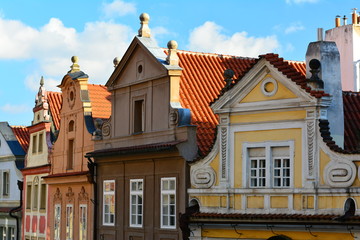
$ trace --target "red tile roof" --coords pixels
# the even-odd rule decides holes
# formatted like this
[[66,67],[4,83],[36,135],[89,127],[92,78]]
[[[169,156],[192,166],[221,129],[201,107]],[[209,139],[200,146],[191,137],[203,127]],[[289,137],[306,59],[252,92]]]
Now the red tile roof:
[[225,69],[232,69],[235,73],[235,77],[240,77],[255,63],[255,59],[238,57],[225,55],[212,54],[183,51],[178,50],[178,56],[180,61],[179,64],[183,69],[180,84],[180,101],[182,106],[191,110],[192,118],[192,124],[197,125],[197,140],[200,152],[202,155],[206,155],[210,151],[215,139],[216,129],[218,122],[218,117],[213,112],[210,107],[210,104],[219,94],[225,83],[223,75]]
[[[192,124],[197,125],[197,138],[200,154],[205,155],[210,151],[216,136],[216,127],[218,123],[218,116],[210,109],[210,104],[216,99],[224,93],[223,89],[225,84],[223,74],[226,69],[231,69],[235,72],[233,86],[244,76],[259,59],[238,57],[234,56],[184,51],[178,50],[178,56],[180,61],[179,64],[183,69],[180,84],[180,101],[183,107],[191,110],[192,116]],[[293,61],[285,61],[275,54],[260,55],[260,59],[265,58],[285,75],[301,86],[310,93],[310,89],[306,89],[305,68],[305,63]],[[315,95],[319,95],[319,92],[309,94]]]
[[344,149],[350,151],[360,151],[360,92],[343,92],[344,119],[344,137],[345,139],[344,144]]
[[50,112],[56,129],[59,129],[60,127],[60,112],[62,105],[62,94],[59,92],[54,92],[48,91],[47,94]]
[[30,136],[29,132],[27,128],[28,127],[20,126],[11,126],[13,132],[25,153],[27,152],[29,146]]
[[92,105],[92,117],[95,118],[107,119],[110,117],[111,113],[111,93],[107,91],[107,87],[102,85],[88,84],[88,88],[90,100]]

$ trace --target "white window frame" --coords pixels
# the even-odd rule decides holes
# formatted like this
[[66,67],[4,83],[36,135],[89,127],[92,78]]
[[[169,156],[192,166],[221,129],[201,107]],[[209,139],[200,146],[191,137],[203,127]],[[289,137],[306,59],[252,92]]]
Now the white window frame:
[[[10,195],[10,171],[7,170],[2,172],[2,180],[1,178],[2,184],[2,196],[7,197],[11,196]],[[5,176],[7,176],[6,178],[5,180]]]
[[[252,188],[252,189],[257,188],[292,188],[293,186],[294,170],[293,172],[294,160],[294,141],[290,141],[272,142],[250,143],[243,143],[243,169],[246,169],[245,174],[243,174],[243,187]],[[285,178],[289,179],[289,186],[275,186],[274,181],[274,157],[272,156],[271,149],[275,147],[289,147],[289,166],[285,168],[287,169],[289,170],[290,176]],[[265,148],[265,162],[266,166],[265,177],[265,186],[252,186],[250,181],[251,177],[251,162],[252,158],[250,158],[248,151],[249,148]],[[284,168],[281,168],[282,171]]]
[[87,204],[80,204],[79,207],[79,240],[86,240],[87,238],[87,225],[88,221],[87,216]]
[[15,240],[15,227],[10,227],[12,226],[8,227],[8,232],[7,230],[9,237],[8,235],[8,239],[13,240]]
[[[54,207],[54,240],[60,240],[61,234],[61,204],[55,204]],[[57,214],[58,212],[58,216]]]
[[[103,225],[106,226],[114,226],[115,224],[115,212],[114,210],[113,217],[113,222],[110,221],[111,219],[111,212],[106,213],[105,211],[106,207],[106,197],[110,196],[110,197],[114,198],[114,204],[113,208],[115,209],[116,205],[115,200],[116,200],[115,196],[115,192],[116,188],[115,180],[104,180],[103,183],[103,212],[102,216],[103,220]],[[113,183],[114,185],[114,190],[112,191],[107,191],[105,190],[105,186],[108,182],[109,184]],[[109,215],[109,222],[107,222],[105,221],[106,217],[105,217],[107,213]],[[109,205],[109,209],[111,209],[111,205]]]
[[[161,212],[160,216],[161,228],[166,229],[175,229],[177,224],[176,213],[177,209],[176,202],[176,194],[177,184],[176,177],[164,177],[166,178],[161,178],[161,187],[160,185],[161,192],[161,196],[160,206]],[[174,197],[174,212],[172,215],[170,212],[171,203],[164,203],[164,197],[167,196],[169,200],[171,195],[175,196]],[[174,183],[175,189],[164,189],[163,185],[165,181],[174,181]],[[164,224],[163,220],[163,216],[168,218],[168,224]],[[170,218],[174,217],[174,223],[172,226],[170,223]],[[165,205],[167,208],[167,213],[164,213],[163,208]]]
[[74,227],[74,205],[72,204],[67,204],[66,207],[66,232],[66,240],[71,240],[73,239]]
[[[143,211],[144,199],[143,197],[144,183],[143,179],[131,179],[130,181],[130,185],[129,190],[130,188],[130,195],[129,193],[130,198],[129,205],[130,203],[129,210],[129,223],[130,227],[142,227],[143,223]],[[134,182],[136,186],[136,189],[131,188]],[[141,184],[141,189],[138,188],[139,184],[140,182]],[[133,197],[135,197],[135,202],[133,202]],[[139,203],[139,199],[141,199],[141,203]],[[135,209],[135,212],[133,212],[133,209]],[[139,214],[139,208],[141,212]],[[134,219],[135,223],[132,223]],[[142,220],[139,220],[139,216],[140,218]]]

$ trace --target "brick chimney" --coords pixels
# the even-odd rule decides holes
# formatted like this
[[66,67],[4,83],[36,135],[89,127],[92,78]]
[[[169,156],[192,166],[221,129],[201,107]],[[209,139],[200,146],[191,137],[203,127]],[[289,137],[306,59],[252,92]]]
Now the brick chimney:
[[306,54],[306,76],[308,80],[314,78],[310,70],[310,60],[316,59],[320,62],[317,68],[317,77],[323,81],[323,88],[325,92],[330,94],[332,99],[329,106],[323,106],[326,113],[322,118],[329,119],[331,135],[338,146],[343,147],[344,137],[344,128],[343,105],[341,82],[340,55],[335,42],[325,41],[318,41],[316,42],[311,42],[308,47]]

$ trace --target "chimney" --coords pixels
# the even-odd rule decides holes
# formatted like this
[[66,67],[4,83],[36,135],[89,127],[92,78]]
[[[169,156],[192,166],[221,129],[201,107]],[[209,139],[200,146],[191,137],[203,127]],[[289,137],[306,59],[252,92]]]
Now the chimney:
[[323,41],[323,28],[318,28],[317,31],[317,37],[318,41]]
[[170,65],[178,65],[179,63],[179,59],[177,55],[177,49],[178,45],[176,41],[172,40],[170,41],[169,41],[167,45],[168,49],[168,55],[166,59],[167,63]]
[[[319,41],[315,42],[311,42],[308,47],[306,54],[306,78],[316,80],[318,83],[321,79],[323,83],[324,92],[331,95],[331,104],[325,109],[327,112],[327,116],[322,117],[329,121],[331,135],[338,146],[343,147],[344,137],[344,129],[343,106],[340,61],[340,55],[335,42],[325,41]],[[317,76],[313,76],[314,71],[316,71]],[[313,90],[320,90],[321,87],[318,89]],[[310,73],[310,67],[312,68]]]
[[340,21],[341,23],[340,17],[338,14],[335,19],[335,27],[339,27],[341,25]]
[[347,25],[347,18],[344,14],[343,21],[343,25]]
[[150,38],[151,36],[151,31],[148,25],[148,23],[150,19],[149,15],[146,13],[142,13],[139,18],[140,20],[141,27],[140,28],[138,31],[138,36],[141,37],[145,37]]
[[352,18],[352,24],[358,24],[358,16],[356,12],[357,8],[353,8],[352,11],[353,9]]

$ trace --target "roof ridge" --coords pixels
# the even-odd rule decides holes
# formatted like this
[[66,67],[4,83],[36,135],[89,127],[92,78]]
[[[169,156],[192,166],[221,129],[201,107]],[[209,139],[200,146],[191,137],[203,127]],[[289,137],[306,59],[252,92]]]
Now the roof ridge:
[[[195,51],[183,50],[177,49],[177,52],[180,53],[190,54],[199,55],[211,56],[215,56],[220,57],[218,56],[225,57],[241,59],[258,59],[254,57],[247,57],[235,55],[225,54],[219,53],[203,52],[199,51]],[[165,48],[161,48],[166,51],[169,49]]]

